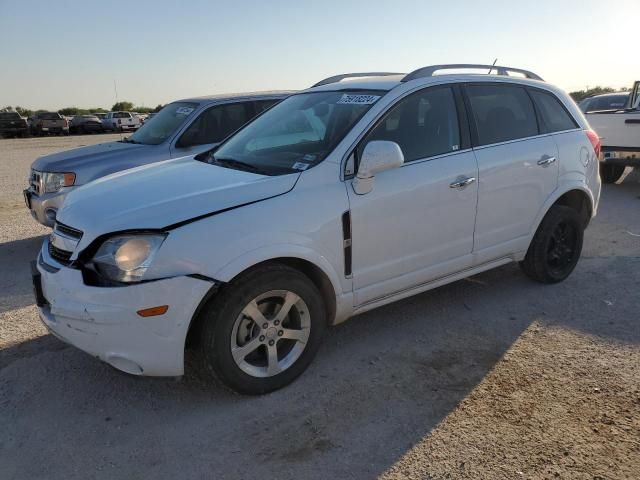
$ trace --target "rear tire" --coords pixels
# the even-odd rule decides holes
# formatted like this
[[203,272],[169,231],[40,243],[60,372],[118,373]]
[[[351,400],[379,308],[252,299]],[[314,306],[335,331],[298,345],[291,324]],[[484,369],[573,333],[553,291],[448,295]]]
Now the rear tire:
[[311,280],[300,272],[285,265],[276,264],[261,267],[239,277],[221,289],[203,310],[197,320],[201,328],[201,350],[207,369],[231,389],[243,394],[255,395],[267,393],[281,388],[291,383],[308,367],[319,348],[326,325],[326,311],[322,296]]
[[556,283],[562,281],[568,277],[574,269],[579,259],[583,245],[584,223],[577,211],[569,207],[554,204],[549,210],[542,221],[532,240],[524,260],[520,265],[525,274],[532,279],[542,283]]
[[600,175],[603,182],[607,184],[612,184],[618,181],[624,173],[625,169],[625,165],[620,165],[600,164]]

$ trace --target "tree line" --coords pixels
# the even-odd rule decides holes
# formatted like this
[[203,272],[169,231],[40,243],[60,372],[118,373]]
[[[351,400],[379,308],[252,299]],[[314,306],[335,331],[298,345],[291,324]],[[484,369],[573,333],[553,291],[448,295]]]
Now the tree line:
[[[56,111],[65,116],[85,115],[95,113],[105,113],[111,111],[130,111],[140,113],[153,113],[158,112],[165,106],[159,103],[155,108],[151,107],[134,106],[133,102],[125,101],[115,103],[110,110],[99,107],[90,108],[68,107],[62,108]],[[33,110],[21,107],[22,106],[6,106],[0,110],[1,111],[14,111],[24,117],[30,117],[37,114],[51,111],[49,110],[39,109]]]
[[597,95],[620,92],[626,92],[630,90],[628,88],[616,89],[609,87],[605,87],[595,86],[595,87],[577,91],[571,92],[569,94],[573,99],[577,103],[584,99]]
[[[94,113],[105,113],[111,111],[131,111],[141,113],[150,113],[160,111],[164,105],[158,104],[155,108],[139,106],[134,106],[133,102],[125,101],[115,103],[109,111],[101,107],[89,108],[65,107],[56,111],[62,115],[69,116],[82,115]],[[589,97],[602,94],[628,91],[630,89],[617,89],[610,87],[595,86],[594,87],[568,93],[577,102]],[[42,109],[34,110],[28,109],[18,106],[5,106],[1,111],[14,111],[25,117],[30,117],[36,114],[48,111]]]

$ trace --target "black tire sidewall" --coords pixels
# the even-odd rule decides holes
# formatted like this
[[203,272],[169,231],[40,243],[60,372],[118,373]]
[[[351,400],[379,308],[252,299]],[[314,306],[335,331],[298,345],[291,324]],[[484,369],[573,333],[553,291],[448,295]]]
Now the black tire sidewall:
[[[578,262],[581,254],[584,236],[584,225],[578,212],[572,208],[555,204],[547,213],[535,234],[522,266],[524,270],[531,278],[544,283],[556,283],[564,280],[571,274]],[[569,222],[576,232],[576,242],[574,248],[574,257],[569,265],[560,273],[553,271],[548,264],[548,247],[551,235],[560,223]]]
[[612,184],[618,181],[622,176],[625,170],[625,165],[620,165],[600,164],[600,175],[603,182],[607,184]]
[[[227,386],[240,393],[253,395],[266,393],[287,386],[306,369],[313,359],[320,345],[326,325],[326,312],[322,297],[313,283],[301,273],[288,267],[273,266],[258,270],[233,282],[217,295],[203,311],[202,348],[206,366]],[[235,321],[242,310],[250,301],[261,294],[273,290],[289,290],[301,297],[308,307],[311,321],[310,334],[305,349],[293,365],[283,372],[272,377],[259,378],[246,374],[235,362],[231,354],[231,337]]]

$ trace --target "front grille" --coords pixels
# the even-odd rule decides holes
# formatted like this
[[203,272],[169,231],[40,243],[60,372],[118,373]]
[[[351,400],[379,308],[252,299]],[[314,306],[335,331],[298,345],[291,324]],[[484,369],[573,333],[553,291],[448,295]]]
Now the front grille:
[[71,264],[70,256],[71,258],[72,253],[58,248],[51,243],[49,243],[48,247],[48,251],[49,255],[59,263],[66,266]]
[[41,172],[32,169],[30,177],[29,182],[29,183],[33,193],[37,195],[41,194],[40,190],[41,180]]
[[79,240],[82,238],[83,232],[79,230],[61,223],[57,221],[54,227],[54,231],[58,232],[67,237]]

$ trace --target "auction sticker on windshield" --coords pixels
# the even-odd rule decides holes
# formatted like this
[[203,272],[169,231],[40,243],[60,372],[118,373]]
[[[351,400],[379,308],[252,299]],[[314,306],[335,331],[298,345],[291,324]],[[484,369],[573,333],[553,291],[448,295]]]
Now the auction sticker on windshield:
[[381,96],[370,95],[346,94],[343,94],[342,98],[336,104],[354,104],[367,105],[375,103]]
[[194,109],[195,108],[185,107],[178,107],[180,108],[176,109],[176,114],[183,115],[187,115],[191,113]]

